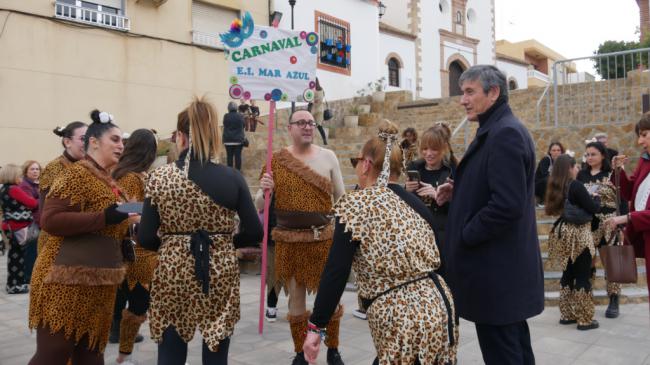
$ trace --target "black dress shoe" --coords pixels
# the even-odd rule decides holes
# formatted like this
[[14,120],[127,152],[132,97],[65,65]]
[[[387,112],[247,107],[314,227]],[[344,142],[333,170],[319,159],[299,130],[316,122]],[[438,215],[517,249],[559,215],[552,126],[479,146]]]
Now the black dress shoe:
[[586,325],[579,325],[578,324],[577,329],[583,331],[594,329],[595,329],[599,328],[599,324],[597,320],[592,320],[592,322],[590,324]]
[[144,338],[141,334],[137,334],[135,338],[135,343],[139,343],[143,341],[144,339]]
[[564,319],[560,319],[559,322],[559,324],[564,325],[576,324],[577,322],[577,320],[573,319],[575,320]]
[[327,353],[327,364],[330,365],[344,365],[344,363],[338,350],[339,349],[333,348],[328,348]]

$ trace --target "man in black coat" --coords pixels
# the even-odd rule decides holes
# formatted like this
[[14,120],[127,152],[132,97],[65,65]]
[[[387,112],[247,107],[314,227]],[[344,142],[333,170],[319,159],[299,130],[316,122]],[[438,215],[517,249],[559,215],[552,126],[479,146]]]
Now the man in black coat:
[[535,364],[526,319],[541,313],[544,307],[543,270],[536,225],[534,189],[535,149],[529,132],[513,114],[508,104],[507,84],[505,76],[495,66],[477,65],[464,72],[459,81],[463,94],[461,101],[469,120],[480,123],[477,134],[459,164],[453,183],[442,185],[438,190],[438,205],[451,198],[447,229],[447,242],[443,257],[446,267],[446,279],[451,288],[459,315],[475,324],[484,361],[489,365],[511,365]]

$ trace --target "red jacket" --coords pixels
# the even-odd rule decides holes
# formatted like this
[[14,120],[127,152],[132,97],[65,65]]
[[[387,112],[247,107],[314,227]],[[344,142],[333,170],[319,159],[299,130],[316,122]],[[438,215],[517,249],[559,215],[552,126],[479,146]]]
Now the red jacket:
[[635,211],[634,202],[639,187],[644,180],[650,173],[650,156],[645,152],[632,175],[628,177],[625,172],[621,169],[621,178],[620,180],[621,194],[624,199],[630,202],[631,221],[627,224],[626,231],[627,236],[632,244],[634,245],[637,257],[645,257],[645,252],[650,252],[650,198],[645,204],[645,209],[641,211]]
[[[34,210],[38,207],[38,200],[32,198],[29,194],[24,191],[17,185],[12,185],[8,191],[8,195],[15,200],[29,209]],[[11,229],[12,230],[18,230],[25,227],[29,226],[32,222],[26,222],[10,220],[2,221],[2,229],[5,230]]]

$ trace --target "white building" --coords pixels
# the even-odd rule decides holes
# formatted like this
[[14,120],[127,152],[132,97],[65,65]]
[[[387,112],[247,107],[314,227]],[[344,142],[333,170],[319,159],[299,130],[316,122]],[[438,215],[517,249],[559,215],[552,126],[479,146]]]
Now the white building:
[[[386,13],[380,19],[378,9],[381,2],[374,0],[339,0],[317,1],[297,0],[294,9],[294,29],[318,32],[321,38],[317,74],[329,100],[353,97],[370,83],[384,76],[387,90],[410,90],[416,98],[436,98],[459,94],[458,79],[463,71],[475,64],[495,64],[494,17],[494,0],[381,0],[386,7]],[[271,11],[281,12],[283,16],[279,26],[286,29],[291,29],[291,8],[287,0],[272,0]]]
[[526,89],[528,88],[528,79],[530,64],[519,59],[502,54],[497,53],[496,58],[496,67],[500,69],[507,77],[509,90]]

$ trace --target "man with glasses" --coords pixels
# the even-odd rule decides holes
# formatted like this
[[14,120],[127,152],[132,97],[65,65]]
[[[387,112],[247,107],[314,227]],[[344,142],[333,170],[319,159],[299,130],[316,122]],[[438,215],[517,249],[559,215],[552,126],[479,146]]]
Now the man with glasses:
[[[257,192],[256,203],[259,210],[263,205],[264,190],[269,189],[274,195],[276,226],[272,232],[272,237],[275,242],[275,267],[277,280],[289,291],[289,312],[288,317],[296,355],[292,364],[306,364],[302,350],[310,314],[306,309],[306,293],[316,293],[333,238],[333,220],[330,214],[333,203],[344,194],[344,186],[338,160],[334,152],[313,144],[316,123],[311,113],[303,110],[296,110],[289,119],[288,132],[292,144],[273,154],[272,161],[272,174],[263,173],[260,183],[261,189]],[[328,348],[327,361],[328,365],[343,365],[338,349],[339,321],[344,311],[340,305],[327,327],[325,342]]]

